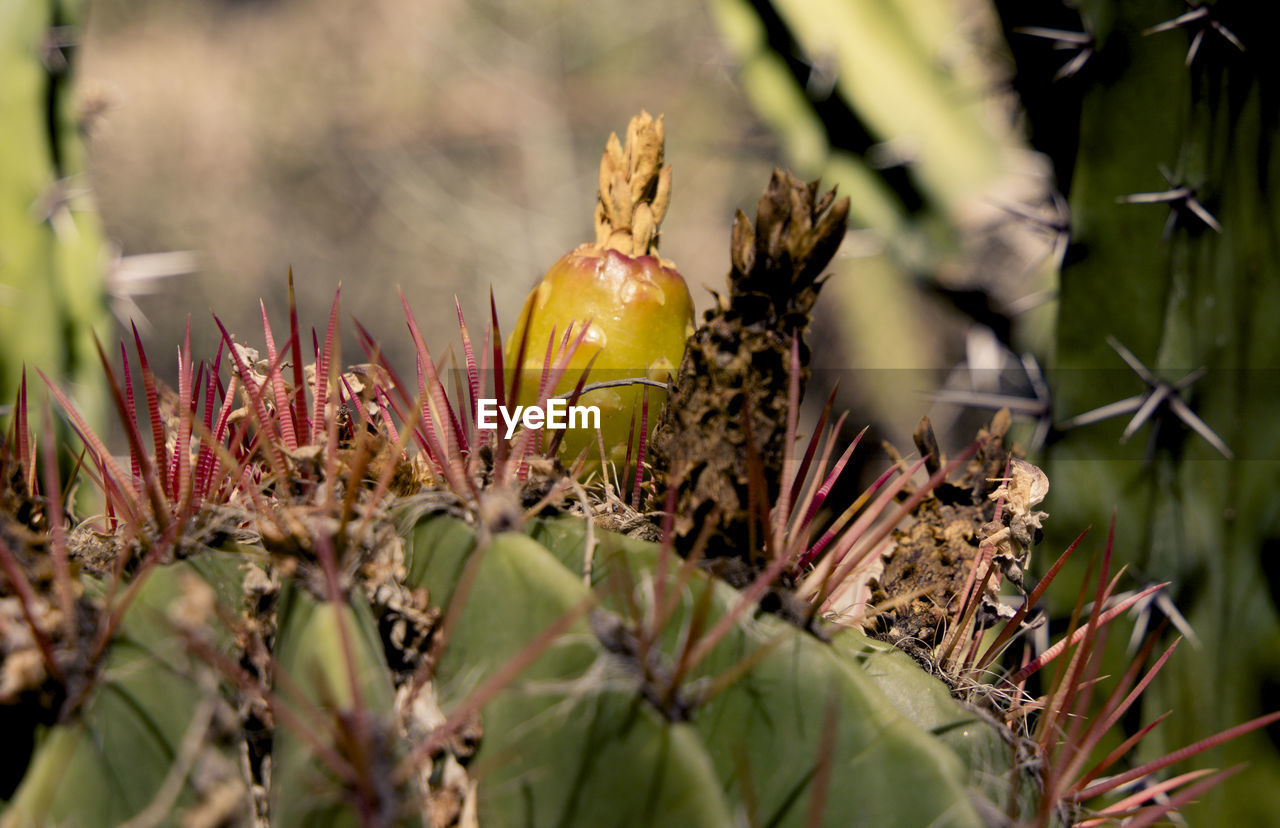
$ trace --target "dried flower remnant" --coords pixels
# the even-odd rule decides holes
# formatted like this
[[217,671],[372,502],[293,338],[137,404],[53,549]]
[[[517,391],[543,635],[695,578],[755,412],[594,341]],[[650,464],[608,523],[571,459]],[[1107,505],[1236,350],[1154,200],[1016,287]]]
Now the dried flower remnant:
[[[787,428],[794,344],[798,366],[797,387],[803,393],[810,354],[803,340],[822,281],[821,276],[844,237],[849,199],[836,200],[834,190],[820,195],[817,181],[806,184],[776,168],[759,203],[754,224],[740,210],[733,226],[727,296],[716,294],[716,302],[691,340],[654,443],[655,467],[666,470],[671,485],[679,487],[675,531],[687,551],[702,526],[714,516],[706,556],[740,559],[746,581],[766,564],[760,516],[751,509],[765,510],[778,500]],[[757,500],[750,493],[753,475],[763,479],[766,492]]]

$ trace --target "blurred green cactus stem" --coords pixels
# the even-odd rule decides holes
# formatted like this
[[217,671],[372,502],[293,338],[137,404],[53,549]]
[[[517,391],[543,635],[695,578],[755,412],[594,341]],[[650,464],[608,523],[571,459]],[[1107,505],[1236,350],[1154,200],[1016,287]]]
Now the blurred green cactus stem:
[[[100,422],[105,390],[93,345],[94,331],[104,335],[110,325],[103,278],[105,259],[102,228],[88,193],[81,113],[74,80],[74,45],[87,3],[52,0],[11,0],[0,5],[0,139],[0,406],[14,402],[23,366],[37,366],[66,385],[90,422]],[[31,393],[43,399],[43,388],[35,383]]]

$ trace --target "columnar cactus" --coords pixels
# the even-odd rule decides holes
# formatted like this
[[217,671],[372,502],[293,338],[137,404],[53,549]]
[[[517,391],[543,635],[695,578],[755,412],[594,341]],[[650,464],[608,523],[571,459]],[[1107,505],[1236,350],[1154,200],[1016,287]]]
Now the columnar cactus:
[[[0,12],[0,121],[5,125],[0,141],[0,399],[11,400],[17,392],[23,365],[39,365],[66,381],[87,417],[96,422],[102,413],[102,385],[93,350],[93,331],[104,333],[108,323],[103,275],[105,262],[101,227],[87,192],[81,113],[74,82],[74,48],[85,3],[57,0],[6,2]],[[32,389],[42,399],[43,389]]]
[[[1153,741],[1153,748],[1187,738],[1187,720],[1221,725],[1272,707],[1280,676],[1280,622],[1275,555],[1280,497],[1274,485],[1280,461],[1270,370],[1280,355],[1270,311],[1280,300],[1280,265],[1274,251],[1280,220],[1269,204],[1280,183],[1275,97],[1280,74],[1261,11],[1248,2],[1186,3],[1174,0],[1090,2],[1071,13],[1050,3],[998,3],[1018,65],[1016,80],[1031,115],[1032,138],[1052,155],[1070,210],[1069,245],[1061,280],[1054,365],[1055,415],[1066,428],[1049,452],[1058,516],[1075,522],[1114,508],[1123,516],[1120,547],[1140,578],[1174,582],[1170,593],[1200,642],[1200,652],[1156,683],[1149,709],[1195,712]],[[1280,757],[1273,742],[1260,734],[1225,748],[1218,762],[1252,761],[1250,795],[1213,798],[1194,813],[1207,824],[1261,824],[1280,812]],[[1105,422],[1089,414],[1120,400],[1132,400]]]
[[[1143,609],[1143,626],[1168,613],[1201,647],[1155,681],[1148,709],[1196,711],[1150,741],[1152,752],[1185,741],[1202,722],[1220,726],[1274,708],[1280,683],[1280,593],[1276,554],[1280,508],[1274,485],[1280,459],[1270,367],[1278,358],[1270,311],[1280,299],[1274,240],[1280,231],[1271,201],[1277,186],[1277,62],[1261,7],[1245,2],[999,0],[962,6],[973,22],[995,13],[1003,39],[987,51],[988,79],[962,57],[971,27],[954,20],[958,4],[745,2],[714,0],[726,39],[740,58],[747,93],[794,162],[838,176],[855,197],[854,222],[879,232],[901,271],[936,276],[939,259],[922,262],[917,238],[904,214],[932,216],[985,189],[984,177],[1014,168],[995,131],[978,142],[979,125],[955,119],[1011,90],[1031,147],[1045,153],[1054,173],[1043,199],[996,192],[1009,224],[1049,237],[1054,255],[1033,274],[1019,268],[988,268],[981,282],[1018,284],[1021,292],[993,299],[1058,296],[1037,314],[1014,315],[981,302],[973,329],[989,325],[1012,349],[1034,351],[1050,374],[1024,406],[1050,441],[1043,455],[1054,488],[1050,543],[1063,544],[1072,530],[1116,509],[1119,553],[1138,585],[1169,580],[1169,595]],[[1269,822],[1280,809],[1280,757],[1274,739],[1257,734],[1221,750],[1219,762],[1250,760],[1249,795],[1213,796],[1190,814],[1207,825]],[[855,295],[849,313],[868,303],[875,309],[838,334],[877,367],[888,362],[874,340],[890,341],[896,363],[926,365],[902,322],[877,327],[867,322],[901,313],[902,283]],[[897,146],[911,149],[886,169],[873,162]],[[908,106],[883,99],[909,85]],[[984,232],[979,248],[999,250]],[[967,162],[946,163],[963,151]]]

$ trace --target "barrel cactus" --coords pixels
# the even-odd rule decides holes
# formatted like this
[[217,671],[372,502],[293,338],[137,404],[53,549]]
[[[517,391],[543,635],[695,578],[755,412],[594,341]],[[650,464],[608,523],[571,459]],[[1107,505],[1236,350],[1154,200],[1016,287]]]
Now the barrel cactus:
[[[1099,676],[1099,659],[1109,622],[1144,596],[1112,602],[1111,543],[1100,546],[1063,639],[1039,653],[1022,646],[1036,603],[1075,545],[1035,584],[1020,575],[1043,518],[1046,479],[1005,445],[1008,416],[999,415],[974,443],[947,460],[926,422],[917,432],[923,458],[891,466],[854,506],[832,519],[823,507],[854,446],[833,460],[838,425],[822,420],[807,445],[797,440],[805,316],[843,229],[844,207],[779,171],[750,221],[735,224],[730,289],[693,342],[685,367],[737,336],[765,343],[768,372],[741,362],[740,411],[697,441],[683,438],[681,417],[662,417],[661,452],[632,458],[654,472],[633,501],[665,504],[654,519],[625,502],[608,473],[574,476],[533,426],[505,433],[480,427],[479,400],[510,399],[497,324],[489,324],[478,354],[462,323],[467,385],[450,394],[406,305],[418,359],[417,382],[406,382],[362,327],[370,362],[341,369],[334,362],[338,297],[322,342],[305,354],[295,315],[280,346],[265,315],[261,351],[224,334],[212,363],[179,349],[178,389],[162,387],[139,344],[118,369],[98,351],[129,447],[127,460],[114,456],[55,381],[48,387],[85,446],[79,480],[100,490],[106,510],[85,520],[68,512],[48,418],[29,411],[23,382],[0,451],[0,709],[6,734],[0,825],[515,825],[1062,825],[1085,819],[1149,825],[1231,773],[1199,771],[1156,782],[1160,769],[1277,717],[1256,720],[1118,774],[1117,763],[1133,744],[1112,734],[1170,652],[1145,669],[1155,638],[1117,681]],[[935,557],[934,579],[882,567],[889,547]],[[714,474],[736,502],[726,519],[686,521],[715,488]],[[755,277],[784,272],[809,292],[796,305],[768,296]],[[553,390],[575,365],[573,342],[546,358],[539,388]],[[696,375],[682,369],[672,397],[704,405],[716,388],[680,389]],[[944,580],[943,610],[925,631],[919,615]],[[1016,582],[1029,592],[1016,608],[996,586]],[[727,461],[725,443],[743,446],[742,464]],[[717,460],[696,480],[698,452]]]

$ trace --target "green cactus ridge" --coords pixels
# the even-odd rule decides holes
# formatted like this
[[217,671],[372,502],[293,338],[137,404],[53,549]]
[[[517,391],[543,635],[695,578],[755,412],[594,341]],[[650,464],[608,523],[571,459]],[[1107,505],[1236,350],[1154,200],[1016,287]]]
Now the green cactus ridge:
[[[742,623],[714,649],[689,685],[728,670],[761,645],[772,642],[770,653],[730,688],[688,714],[688,722],[666,722],[636,694],[636,665],[622,663],[590,636],[585,621],[571,644],[555,649],[485,709],[486,739],[509,740],[482,747],[520,757],[496,772],[489,799],[482,791],[482,816],[488,807],[498,823],[562,824],[580,791],[521,792],[517,784],[557,758],[586,756],[575,743],[583,734],[564,731],[584,706],[609,722],[613,705],[627,703],[654,729],[690,749],[684,761],[714,773],[715,797],[741,809],[744,789],[751,791],[761,821],[802,825],[810,804],[809,786],[822,758],[820,743],[828,709],[837,708],[837,735],[828,762],[840,785],[821,812],[827,824],[981,824],[966,791],[977,770],[969,765],[981,751],[1001,749],[997,735],[951,699],[943,684],[923,673],[901,653],[890,654],[850,629],[828,644],[767,614]],[[580,520],[564,519],[536,524],[528,536],[500,534],[489,546],[460,621],[436,675],[446,699],[463,696],[486,675],[482,663],[500,664],[520,647],[527,630],[547,625],[588,594],[580,578],[584,533]],[[636,584],[657,564],[655,545],[606,533],[596,550],[591,578],[604,585],[623,566]],[[416,538],[437,533],[434,518],[416,530],[408,555],[432,592],[448,588],[464,548],[420,545]],[[711,589],[715,608],[707,625],[733,605],[737,592],[699,573],[685,589],[680,610],[692,612],[701,589]],[[585,782],[611,786],[627,773],[646,773],[634,758],[616,763],[590,762],[589,772],[607,774],[610,779]],[[682,824],[715,824],[719,821],[682,821],[685,791],[661,789],[665,816]],[[973,734],[949,746],[925,728],[946,732],[963,722]],[[674,652],[682,622],[669,624],[662,650]],[[666,824],[656,812],[637,812],[635,825]],[[555,689],[554,680],[581,676]],[[569,824],[592,824],[575,816]]]
[[[172,632],[184,598],[213,586],[235,589],[240,561],[232,554],[210,552],[193,559],[153,569],[124,619],[102,669],[100,685],[71,720],[55,724],[42,734],[23,783],[0,815],[4,828],[41,825],[118,826],[150,809],[162,816],[169,811],[189,809],[200,799],[202,784],[238,779],[227,734],[219,734],[219,722],[231,716],[208,666],[198,661]],[[230,645],[230,632],[212,617],[201,617],[202,632],[213,645],[225,651]],[[210,775],[200,783],[167,784],[176,768],[198,763]],[[100,591],[101,586],[86,575],[86,591]]]
[[[983,825],[983,796],[1001,797],[1012,755],[1007,740],[901,653],[846,629],[827,642],[765,613],[742,618],[682,683],[683,709],[653,703],[647,676],[607,630],[627,626],[632,601],[608,588],[621,580],[632,584],[642,612],[660,554],[655,544],[598,531],[591,578],[601,604],[577,620],[479,710],[479,749],[465,758],[476,787],[480,825],[735,825],[746,813],[763,824],[804,825],[816,813],[824,824]],[[99,685],[81,711],[43,732],[25,778],[0,818],[5,827],[48,824],[117,825],[151,814],[198,815],[215,806],[209,768],[221,768],[228,785],[247,748],[226,728],[256,695],[214,667],[221,662],[182,642],[193,635],[233,662],[246,636],[235,620],[246,612],[246,561],[262,560],[262,548],[200,552],[150,571],[111,646]],[[404,687],[396,688],[378,618],[387,608],[368,603],[358,588],[340,605],[313,595],[300,581],[283,581],[273,606],[275,715],[264,809],[273,824],[420,824],[426,807],[398,772],[416,744],[398,724]],[[574,517],[535,520],[526,533],[502,532],[481,543],[469,523],[443,514],[418,515],[408,506],[399,509],[406,588],[424,588],[448,613],[454,600],[463,600],[429,684],[440,710],[456,710],[536,636],[592,594],[582,577],[585,523]],[[694,570],[649,660],[670,667],[695,612],[711,627],[737,601],[737,591]],[[359,743],[370,750],[366,771],[382,773],[381,798],[366,796],[332,757],[354,762]],[[764,647],[763,657],[710,699],[700,699],[715,679]],[[227,818],[248,819],[249,785],[239,781],[239,804]]]

